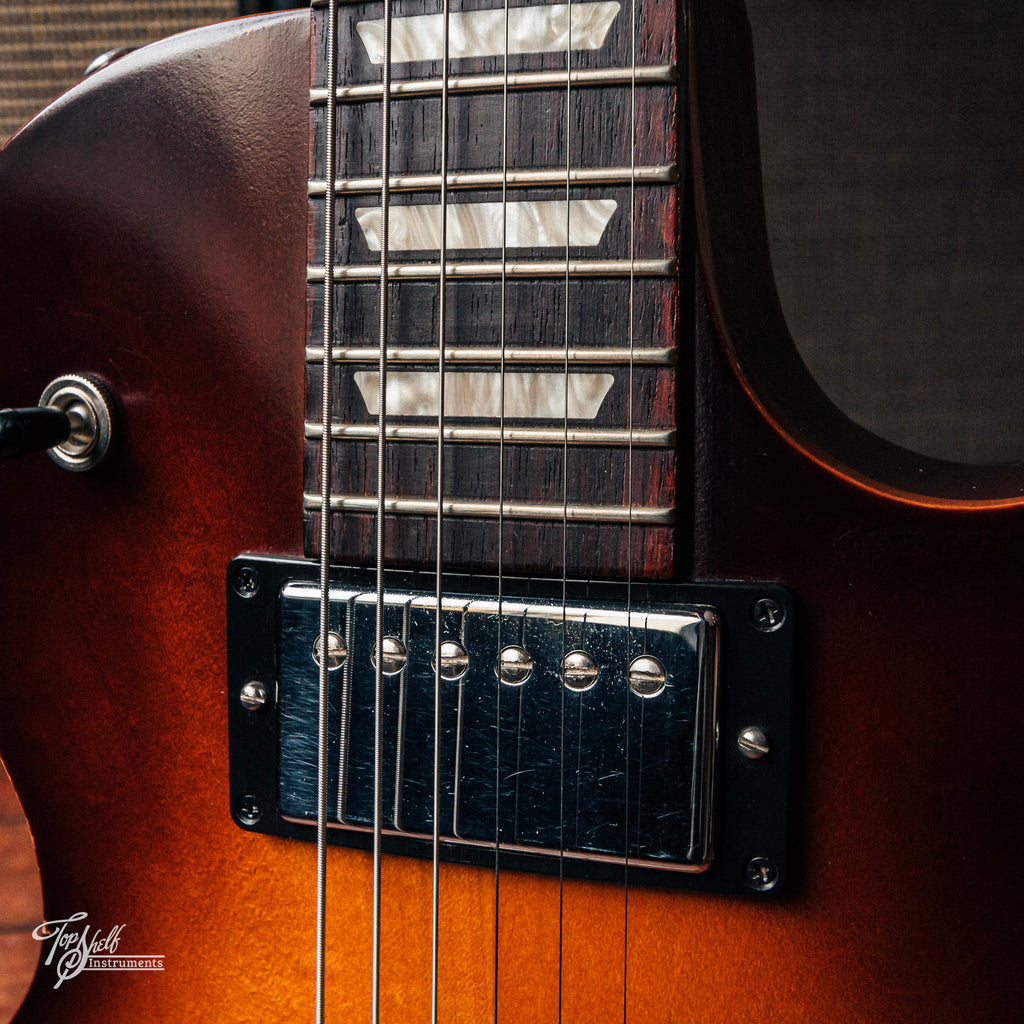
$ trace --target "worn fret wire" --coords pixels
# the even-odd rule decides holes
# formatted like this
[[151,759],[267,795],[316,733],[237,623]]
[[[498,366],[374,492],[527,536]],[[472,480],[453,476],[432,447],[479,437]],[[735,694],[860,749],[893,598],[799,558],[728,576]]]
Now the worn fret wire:
[[[316,844],[317,848],[315,1019],[318,1024],[323,1024],[325,1015],[327,789],[329,652],[329,592],[331,517],[331,440],[329,434],[321,440],[321,462],[319,592],[319,627],[320,661],[318,669],[317,810]],[[325,198],[324,266],[325,279],[323,317],[324,354],[321,398],[323,422],[330,423],[333,376],[330,350],[333,343],[334,309],[332,281],[334,268],[334,199],[329,193]],[[337,64],[337,0],[329,0],[327,11],[328,26],[326,75],[330,88],[336,86]],[[328,103],[325,121],[326,136],[325,177],[329,181],[334,179],[337,129],[334,106]]]
[[[628,333],[629,362],[626,412],[629,437],[626,474],[627,504],[633,500],[633,452],[634,448],[633,393],[634,385],[635,245],[636,179],[637,154],[636,123],[636,0],[631,0],[630,154],[629,238]],[[625,758],[624,805],[625,809],[623,883],[623,951],[622,1002],[623,1024],[627,1024],[628,1010],[629,892],[630,760],[630,688],[627,681],[625,689],[624,742]],[[626,585],[626,622],[631,625],[633,576],[632,565],[633,516],[630,508],[626,528],[627,572]],[[632,627],[627,629],[626,676],[628,681],[628,666],[632,653]]]
[[[497,648],[499,665],[503,646],[502,637],[504,526],[504,451],[505,433],[506,321],[507,280],[506,271],[507,250],[508,124],[508,66],[509,6],[505,0],[504,7],[503,83],[502,100],[502,216],[500,312],[500,396],[498,470],[499,507],[498,514],[498,603]],[[501,703],[503,683],[499,670],[497,676],[495,715],[495,847],[494,874],[493,1009],[494,1024],[498,1021],[500,884]]]
[[442,683],[441,670],[443,571],[443,514],[445,369],[447,256],[447,213],[448,145],[450,0],[444,0],[443,10],[441,115],[439,280],[438,313],[438,408],[436,546],[435,685],[434,702],[432,881],[431,1023],[438,1024],[438,1009],[440,836],[441,767],[440,748]]
[[380,1011],[380,982],[383,792],[383,681],[385,505],[387,336],[389,315],[388,288],[389,256],[391,41],[392,19],[392,1],[384,0],[384,57],[382,69],[381,138],[381,244],[379,298],[378,427],[377,450],[376,565],[374,748],[373,875],[372,974],[371,1024],[378,1024]]
[[[568,555],[568,502],[569,454],[568,435],[569,401],[570,291],[569,265],[570,261],[571,198],[572,80],[571,49],[573,4],[569,0],[567,7],[565,120],[566,158],[565,181],[566,209],[566,229],[564,295],[564,421],[562,503],[563,507],[562,528],[562,662],[564,666],[567,651],[567,627],[566,622]],[[560,833],[559,840],[558,987],[558,1020],[560,1024],[563,1016],[564,870],[565,824],[565,728],[566,714],[564,677],[560,686],[559,819]]]

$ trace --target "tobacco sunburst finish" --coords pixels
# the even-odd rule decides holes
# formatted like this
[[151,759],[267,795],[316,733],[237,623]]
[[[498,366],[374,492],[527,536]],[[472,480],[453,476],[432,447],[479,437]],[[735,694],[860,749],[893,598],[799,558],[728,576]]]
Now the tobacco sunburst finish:
[[[0,154],[2,401],[30,405],[53,376],[89,370],[106,378],[126,413],[123,445],[110,465],[93,475],[66,475],[41,456],[0,467],[4,600],[0,649],[0,747],[35,833],[48,918],[84,911],[99,929],[125,923],[121,952],[164,955],[164,973],[84,973],[54,990],[54,975],[43,967],[18,1020],[95,1022],[300,1020],[312,1017],[314,861],[310,846],[242,833],[228,816],[223,569],[239,551],[301,552],[308,21],[295,13],[167,42],[129,58],[59,102]],[[714,187],[698,186],[696,205],[705,274],[697,291],[695,569],[700,578],[780,578],[801,600],[802,791],[796,828],[804,872],[793,896],[771,904],[633,888],[619,887],[572,881],[564,886],[562,1021],[618,1020],[625,986],[629,1022],[777,1020],[952,1022],[1014,1019],[1018,994],[1020,787],[1014,784],[1021,712],[1019,579],[1024,533],[1020,508],[927,508],[849,482],[770,426],[733,370],[748,371],[749,315],[728,304],[730,262]],[[498,925],[498,1019],[510,1022],[558,1020],[559,894],[557,880],[502,873]],[[441,877],[440,1019],[493,1020],[494,873],[446,866]],[[396,858],[384,865],[383,1019],[429,1019],[430,865]],[[361,852],[329,850],[329,1011],[340,1019],[360,1019],[369,1008],[370,862]],[[724,77],[745,86],[743,23],[728,3],[694,5],[696,75],[705,90]],[[698,169],[720,160],[701,122]],[[748,121],[737,121],[735,149],[753,161]],[[714,75],[705,58],[714,51],[730,60]],[[760,224],[747,225],[757,251]]]

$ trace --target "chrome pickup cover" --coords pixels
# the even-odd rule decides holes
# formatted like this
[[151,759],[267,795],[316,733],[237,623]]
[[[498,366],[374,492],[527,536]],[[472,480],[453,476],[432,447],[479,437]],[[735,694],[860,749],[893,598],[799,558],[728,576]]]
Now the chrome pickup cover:
[[[502,601],[470,597],[446,596],[442,606],[442,675],[440,695],[440,831],[445,840],[494,845],[496,828],[500,844],[574,857],[622,858],[626,853],[668,867],[701,871],[709,861],[711,765],[715,720],[718,619],[709,608],[649,607],[633,611],[600,605],[563,605],[555,601]],[[406,651],[405,668],[384,677],[382,822],[386,831],[429,838],[433,829],[436,604],[434,594],[386,593],[383,630],[396,651]],[[340,588],[331,592],[331,626],[348,655],[331,673],[328,789],[333,825],[372,828],[374,799],[375,593]],[[280,812],[294,820],[316,820],[317,667],[312,657],[319,630],[319,592],[315,586],[295,582],[281,591],[279,648],[280,758]],[[525,652],[518,664],[533,667],[525,682],[499,682],[496,663],[502,648]],[[562,659],[570,666],[563,683]]]
[[[662,584],[567,583],[538,580],[506,580],[499,609],[495,579],[446,575],[441,634],[439,827],[442,859],[518,869],[621,881],[627,863],[630,882],[767,896],[791,887],[789,798],[792,769],[791,712],[794,605],[786,589],[771,583]],[[228,702],[231,808],[235,823],[248,831],[308,839],[315,835],[319,598],[313,562],[243,555],[228,568]],[[393,571],[385,574],[382,820],[384,851],[430,856],[434,809],[435,600],[432,575]],[[375,595],[372,572],[338,569],[332,583],[329,617],[335,666],[329,673],[328,774],[329,842],[369,848],[373,820]]]

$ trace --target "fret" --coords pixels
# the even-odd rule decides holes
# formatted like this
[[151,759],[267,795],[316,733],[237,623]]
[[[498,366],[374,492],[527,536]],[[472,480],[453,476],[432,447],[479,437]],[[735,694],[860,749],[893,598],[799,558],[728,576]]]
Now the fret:
[[[674,447],[676,439],[675,430],[575,428],[567,429],[506,427],[503,433],[499,427],[445,427],[443,436],[446,441],[457,443],[544,445],[562,445],[609,447]],[[387,425],[386,440],[404,442],[437,442],[437,426],[413,426]],[[370,441],[377,439],[377,426],[373,424],[345,424],[334,422],[331,426],[331,439]],[[323,435],[322,423],[305,422],[305,437],[309,440],[320,440]]]
[[[510,188],[566,186],[567,178],[565,167],[544,169],[510,170],[504,178],[500,172],[456,172],[447,174],[447,188],[457,190],[486,189],[500,189],[504,181]],[[568,184],[573,186],[628,185],[633,182],[639,185],[678,183],[678,168],[675,164],[626,167],[573,168],[568,174]],[[389,188],[393,192],[437,191],[441,184],[441,175],[391,175]],[[336,179],[334,191],[338,194],[379,194],[382,185],[380,177]],[[309,181],[309,197],[322,197],[326,192],[326,182],[321,179]]]
[[[626,260],[517,261],[505,261],[504,270],[506,278],[559,278],[567,275],[571,278],[602,277],[673,277],[677,272],[676,260],[648,259]],[[501,262],[459,263],[446,263],[446,276],[456,279],[501,279],[503,266]],[[440,265],[436,263],[418,264],[391,264],[388,277],[393,280],[434,280],[440,277]],[[353,266],[335,266],[334,281],[378,280],[380,271],[376,265],[368,264]],[[307,268],[307,282],[320,284],[325,280],[323,267],[311,266]]]
[[[560,366],[567,362],[572,365],[656,365],[671,366],[677,362],[678,352],[677,347],[655,348],[637,346],[633,348],[573,348],[569,349],[509,348],[504,351],[505,365],[539,364]],[[446,364],[501,364],[503,352],[500,348],[446,348],[445,358]],[[438,356],[437,348],[395,348],[388,348],[386,358],[389,363],[436,363]],[[372,347],[349,347],[335,346],[331,357],[337,363],[379,363],[379,349]],[[323,358],[323,346],[307,346],[306,351],[306,362],[320,364]]]
[[[675,521],[675,509],[667,507],[600,505],[522,503],[507,501],[501,503],[486,501],[458,500],[444,500],[443,507],[444,516],[497,519],[499,512],[507,518],[557,522],[633,524],[639,526],[668,526]],[[405,498],[390,498],[385,501],[386,513],[434,518],[437,508],[437,501]],[[377,506],[377,498],[358,495],[331,495],[331,512],[375,513]],[[305,493],[303,497],[304,508],[311,511],[319,511],[320,497],[317,493]]]
[[[508,89],[512,91],[554,89],[565,86],[567,77],[573,87],[631,86],[634,81],[639,85],[671,85],[677,82],[678,70],[674,65],[651,66],[574,69],[567,76],[565,71],[545,71],[510,73],[507,77]],[[504,74],[487,75],[448,76],[448,88],[450,94],[503,92],[506,81]],[[442,90],[442,78],[391,81],[391,96],[393,100],[440,95]],[[378,81],[360,84],[339,86],[334,90],[336,103],[350,103],[379,99],[383,94],[383,87]],[[326,104],[331,95],[328,88],[311,88],[309,96],[312,106]]]

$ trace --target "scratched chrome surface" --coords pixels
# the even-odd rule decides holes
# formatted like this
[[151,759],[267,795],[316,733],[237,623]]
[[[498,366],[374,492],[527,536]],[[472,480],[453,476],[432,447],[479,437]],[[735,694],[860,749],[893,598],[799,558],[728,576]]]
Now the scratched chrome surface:
[[[485,599],[451,596],[442,604],[443,634],[466,647],[469,668],[460,679],[441,680],[441,834],[446,840],[494,846],[496,830],[502,847],[601,859],[629,857],[650,865],[700,871],[710,859],[712,749],[716,715],[718,618],[704,606],[623,607],[512,600]],[[435,631],[434,595],[388,593],[384,633],[401,641],[409,657],[404,671],[385,677],[383,826],[388,833],[423,837],[432,833],[435,675],[432,661]],[[337,588],[331,594],[331,628],[345,641],[347,660],[330,674],[329,802],[332,826],[366,829],[373,823],[373,709],[375,674],[370,658],[374,633],[374,594]],[[317,591],[310,584],[294,583],[283,588],[279,601],[279,804],[286,819],[305,821],[315,818],[317,674],[311,651],[317,634]],[[642,653],[657,658],[666,669],[666,686],[655,696],[642,697],[629,687],[629,664]],[[564,686],[559,668],[565,653],[587,650],[600,668],[594,685],[583,691]],[[494,668],[500,648],[515,645],[529,652],[534,670],[524,684],[500,683]]]

